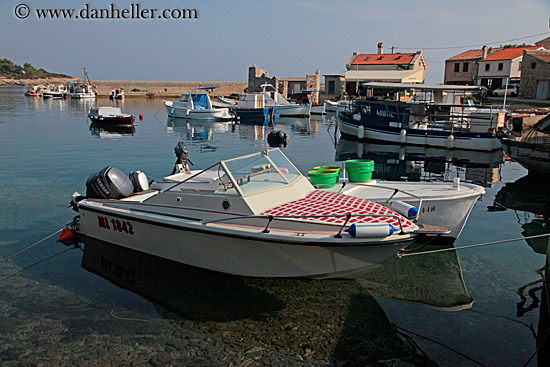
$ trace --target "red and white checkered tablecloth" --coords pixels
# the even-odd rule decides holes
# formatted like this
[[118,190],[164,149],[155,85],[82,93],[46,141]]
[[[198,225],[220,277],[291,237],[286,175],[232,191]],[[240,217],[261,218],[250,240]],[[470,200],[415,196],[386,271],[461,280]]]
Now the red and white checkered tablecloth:
[[[327,223],[340,225],[344,223],[346,214],[367,214],[396,215],[400,216],[402,225],[405,230],[411,230],[416,227],[412,222],[387,208],[379,204],[364,199],[337,193],[320,190],[315,190],[303,199],[296,200],[276,207],[261,213],[263,215],[286,216],[315,215],[344,215],[340,217],[312,218],[304,218],[304,220],[319,221]],[[375,216],[373,217],[352,217],[348,224],[356,223],[361,224],[381,224],[385,223],[390,224],[397,229],[400,229],[398,219],[394,217]]]

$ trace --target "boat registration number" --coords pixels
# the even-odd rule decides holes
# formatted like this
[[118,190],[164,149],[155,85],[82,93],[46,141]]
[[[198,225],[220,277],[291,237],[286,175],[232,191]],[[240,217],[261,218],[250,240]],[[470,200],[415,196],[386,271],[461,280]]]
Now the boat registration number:
[[430,206],[432,207],[422,207],[420,211],[422,213],[427,213],[434,212],[436,211],[436,207],[434,206]]
[[113,219],[103,216],[98,216],[98,224],[100,228],[112,230],[119,232],[126,233],[134,236],[133,226],[131,222],[112,218]]

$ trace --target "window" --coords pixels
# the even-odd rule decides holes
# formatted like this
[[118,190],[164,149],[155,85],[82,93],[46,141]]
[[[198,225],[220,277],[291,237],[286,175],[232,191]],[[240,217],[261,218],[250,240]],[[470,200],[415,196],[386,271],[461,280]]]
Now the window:
[[498,66],[498,71],[502,71],[503,69],[503,63],[499,63]]
[[335,81],[329,81],[328,86],[328,93],[330,94],[334,94],[335,92]]
[[532,62],[531,65],[531,69],[535,69],[536,67],[536,62]]
[[522,63],[522,61],[519,61],[519,65],[518,70],[521,71]]
[[469,63],[468,62],[464,62],[463,65],[463,72],[468,72],[469,67]]
[[364,61],[368,61],[370,58],[370,56],[366,56],[364,60]]
[[490,71],[490,64],[485,64],[485,71]]
[[454,72],[459,72],[460,70],[460,65],[459,63],[455,63],[454,66]]

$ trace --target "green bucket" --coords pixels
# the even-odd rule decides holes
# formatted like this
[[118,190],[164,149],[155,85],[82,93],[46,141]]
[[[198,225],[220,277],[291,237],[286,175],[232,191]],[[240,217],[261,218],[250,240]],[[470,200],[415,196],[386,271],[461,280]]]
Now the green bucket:
[[341,167],[337,166],[318,166],[313,168],[315,170],[336,170],[340,175],[341,169]]
[[374,162],[371,160],[364,160],[361,159],[357,160],[350,160],[346,161],[346,169],[349,182],[365,182],[369,181],[372,177],[372,173],[374,170]]
[[336,170],[313,170],[308,172],[310,179],[312,185],[319,185],[319,188],[329,188],[335,186],[335,183],[338,182],[339,176],[339,172]]

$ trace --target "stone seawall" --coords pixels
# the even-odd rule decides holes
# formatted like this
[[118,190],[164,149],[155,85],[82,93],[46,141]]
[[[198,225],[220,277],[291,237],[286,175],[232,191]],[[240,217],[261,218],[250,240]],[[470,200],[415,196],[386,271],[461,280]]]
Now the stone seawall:
[[[232,93],[242,93],[247,86],[248,82],[212,82],[190,81],[180,82],[168,81],[92,81],[98,91],[98,95],[103,96],[108,96],[113,89],[123,89],[126,96],[164,97],[179,98],[181,93],[190,92],[199,87],[218,87],[213,90],[211,95],[216,96],[226,96]],[[140,91],[132,91],[136,89]]]
[[[216,96],[226,96],[232,93],[242,93],[247,86],[248,82],[215,82],[193,81],[123,81],[101,80],[91,80],[91,84],[95,85],[99,96],[108,96],[112,90],[119,89],[123,89],[126,96],[131,97],[168,98],[179,98],[181,93],[190,92],[199,87],[218,87],[213,90],[211,95]],[[0,86],[27,87],[34,85],[65,84],[69,81],[78,82],[78,79],[58,79],[54,78],[40,79],[14,79],[0,78]]]

